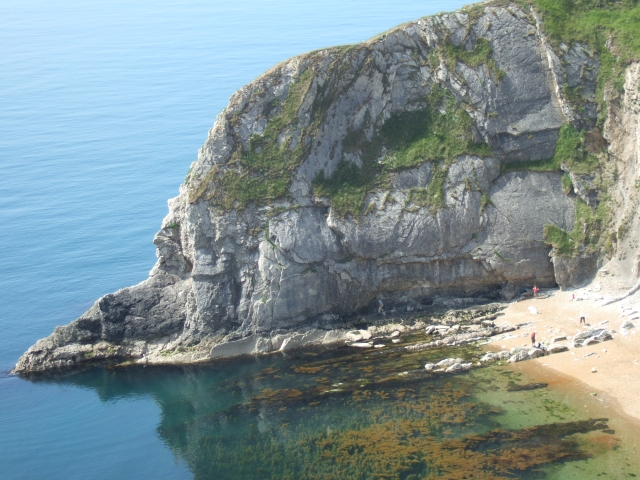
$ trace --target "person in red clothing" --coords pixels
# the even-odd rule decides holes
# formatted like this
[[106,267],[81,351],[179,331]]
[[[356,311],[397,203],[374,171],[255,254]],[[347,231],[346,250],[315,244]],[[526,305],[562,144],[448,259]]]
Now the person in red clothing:
[[532,345],[535,346],[536,338],[536,332],[532,332],[531,337]]
[[533,287],[533,296],[536,297],[537,297],[538,291],[539,293],[539,289],[535,284]]

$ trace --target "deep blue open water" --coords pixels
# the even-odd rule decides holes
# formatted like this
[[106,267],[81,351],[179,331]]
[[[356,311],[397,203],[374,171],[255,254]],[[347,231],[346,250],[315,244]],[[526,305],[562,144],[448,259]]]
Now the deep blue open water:
[[163,410],[146,390],[101,398],[95,388],[78,383],[33,383],[6,375],[23,351],[54,328],[75,319],[100,296],[145,279],[156,258],[152,238],[167,211],[166,200],[174,196],[208,131],[234,91],[283,59],[317,48],[361,41],[405,21],[463,5],[463,1],[326,0],[322,1],[156,1],[4,0],[0,5],[0,304],[0,478],[100,479],[113,478],[192,478],[186,462],[157,433]]

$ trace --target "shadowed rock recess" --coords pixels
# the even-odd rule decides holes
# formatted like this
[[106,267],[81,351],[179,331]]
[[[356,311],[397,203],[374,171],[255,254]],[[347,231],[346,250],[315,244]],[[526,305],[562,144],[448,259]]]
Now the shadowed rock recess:
[[[539,15],[527,7],[488,5],[420,19],[360,44],[315,51],[285,61],[233,94],[226,109],[217,118],[177,197],[169,201],[169,212],[154,240],[159,258],[147,281],[100,298],[84,315],[38,342],[21,357],[14,371],[21,373],[67,367],[87,362],[132,360],[153,363],[188,363],[216,357],[290,349],[304,345],[343,342],[354,334],[346,328],[356,315],[377,310],[380,299],[386,309],[415,311],[450,298],[509,299],[526,285],[571,287],[589,280],[601,262],[597,249],[583,247],[569,251],[557,242],[583,232],[583,244],[592,224],[577,215],[600,202],[594,176],[576,163],[573,152],[606,150],[607,132],[601,133],[596,95],[600,57],[583,44],[552,44],[546,39]],[[539,168],[545,161],[562,160],[568,147],[572,157],[559,168]],[[613,127],[624,144],[625,126]]]

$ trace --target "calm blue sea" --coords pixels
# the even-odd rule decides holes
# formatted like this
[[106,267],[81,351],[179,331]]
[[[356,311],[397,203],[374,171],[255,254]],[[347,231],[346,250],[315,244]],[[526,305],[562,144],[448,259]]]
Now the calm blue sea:
[[182,1],[85,1],[3,0],[0,4],[0,318],[0,478],[14,479],[192,478],[193,474],[181,456],[158,434],[164,407],[146,388],[112,388],[102,372],[91,379],[35,383],[6,375],[23,351],[58,326],[75,319],[100,296],[144,280],[156,259],[152,239],[167,209],[166,200],[174,196],[217,114],[224,108],[231,93],[283,59],[314,49],[364,40],[399,23],[464,5],[464,0],[350,0],[296,1],[292,0]]

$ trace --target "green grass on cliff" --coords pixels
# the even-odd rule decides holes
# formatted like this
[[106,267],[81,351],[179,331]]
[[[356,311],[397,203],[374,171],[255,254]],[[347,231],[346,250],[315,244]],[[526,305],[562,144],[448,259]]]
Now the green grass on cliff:
[[[372,139],[365,139],[360,132],[352,132],[343,140],[343,151],[358,154],[362,161],[361,168],[342,161],[330,179],[320,175],[313,183],[315,194],[328,196],[337,215],[362,215],[366,194],[374,189],[387,186],[392,173],[428,161],[438,165],[437,174],[425,192],[413,196],[414,203],[434,211],[444,205],[442,183],[455,156],[466,153],[484,156],[492,154],[487,145],[474,143],[471,134],[472,119],[447,91],[435,86],[427,100],[425,109],[393,115]],[[251,203],[261,206],[287,196],[293,173],[304,159],[328,108],[359,74],[352,69],[349,55],[359,46],[335,48],[338,53],[318,94],[311,113],[312,121],[297,138],[304,139],[299,144],[293,139],[297,123],[297,115],[313,78],[311,69],[306,70],[290,87],[287,97],[281,101],[274,100],[266,106],[264,113],[269,119],[265,131],[250,140],[248,149],[235,151],[226,168],[213,169],[201,178],[189,178],[189,201],[205,198],[225,209],[242,208]],[[558,53],[561,44],[586,43],[598,56],[600,64],[597,87],[600,126],[606,116],[608,107],[604,100],[604,91],[622,93],[624,69],[629,61],[640,58],[640,7],[637,0],[496,0],[470,8],[478,15],[485,5],[518,4],[526,10],[530,4],[541,14],[543,32]],[[562,128],[554,158],[524,164],[512,163],[503,166],[503,172],[515,170],[556,171],[562,163],[571,164],[572,172],[583,173],[593,170],[595,159],[585,154],[583,134],[568,126]],[[428,64],[441,59],[454,73],[457,60],[474,68],[484,64],[499,82],[504,73],[496,67],[489,42],[480,38],[472,50],[454,46],[451,42],[446,42],[430,55]],[[574,106],[579,106],[584,100],[579,89],[565,89],[565,95]]]
[[573,256],[581,253],[588,254],[593,254],[600,250],[603,224],[607,222],[610,213],[607,202],[600,202],[597,208],[592,208],[580,199],[576,199],[576,217],[573,229],[567,232],[555,225],[551,224],[544,225],[544,241],[552,246],[556,255]]
[[262,135],[253,135],[249,142],[249,150],[237,152],[230,163],[235,163],[238,168],[231,168],[221,175],[216,201],[228,210],[236,206],[243,207],[252,202],[259,205],[286,196],[293,171],[301,162],[307,150],[300,142],[292,149],[292,136],[287,136],[279,143],[279,137],[286,128],[295,125],[298,112],[312,80],[312,73],[308,68],[289,88],[288,95],[281,105],[272,102],[266,106],[270,110],[280,107],[280,112],[269,121]]
[[[478,38],[472,50],[468,50],[463,46],[456,46],[450,41],[443,43],[435,53],[442,59],[451,73],[455,75],[457,63],[460,62],[470,67],[476,68],[484,64],[490,73],[491,71],[495,79],[499,82],[504,76],[507,73],[498,68],[495,59],[491,56],[492,50],[490,42],[483,38]],[[430,66],[435,68],[433,55],[430,60]]]
[[565,195],[569,195],[573,190],[573,185],[571,179],[568,174],[565,173],[562,177],[561,182],[563,192]]
[[[572,230],[567,232],[552,224],[547,224],[544,229],[544,236],[545,242],[551,245],[557,255],[571,256],[581,253],[594,253],[605,238],[603,233],[607,225],[610,214],[608,201],[604,187],[601,187],[600,204],[593,209],[580,199],[576,199],[576,219]],[[570,125],[564,125],[560,130],[555,152],[553,158],[529,162],[515,162],[502,165],[502,173],[521,170],[536,171],[561,172],[561,165],[565,165],[572,172],[576,174],[587,174],[596,173],[600,171],[597,157],[588,153],[585,143],[585,132],[579,132]],[[569,175],[565,174],[561,178],[562,188],[565,194],[570,194],[573,188]]]
[[560,171],[562,164],[566,165],[572,173],[583,174],[592,173],[598,166],[598,161],[596,157],[588,153],[585,143],[586,132],[582,131],[578,131],[572,126],[567,124],[561,127],[559,131],[554,156],[548,159],[543,159],[535,161],[528,161],[504,163],[501,167],[503,174],[513,171],[528,171],[549,172]]
[[530,2],[541,15],[545,34],[557,45],[561,42],[570,45],[576,42],[588,43],[592,48],[597,48],[603,36],[613,35],[621,48],[620,54],[624,56],[623,60],[629,60],[628,55],[640,55],[640,9],[638,5],[638,0],[534,0]]
[[[599,57],[600,67],[597,83],[596,99],[599,106],[598,124],[602,125],[607,115],[607,105],[603,98],[607,85],[612,86],[614,92],[623,93],[624,73],[627,64],[631,61],[640,59],[640,7],[637,0],[619,0],[615,1],[595,0],[534,0],[526,3],[532,4],[540,14],[544,33],[557,51],[560,44],[571,45],[577,42],[585,43]],[[569,92],[568,98],[575,106],[581,101]],[[606,47],[610,39],[611,50]]]
[[[640,59],[640,7],[637,0],[533,0],[527,1],[516,0],[521,6],[532,5],[539,13],[542,21],[541,27],[551,45],[557,53],[561,53],[560,44],[570,46],[579,42],[587,45],[592,52],[598,55],[599,67],[595,100],[598,106],[598,125],[601,129],[609,112],[611,100],[624,93],[624,75],[626,67],[629,63]],[[600,202],[596,208],[592,208],[578,198],[576,202],[576,221],[571,231],[565,231],[555,225],[546,225],[544,231],[545,241],[553,246],[555,254],[569,256],[610,251],[615,234],[607,231],[611,216],[611,209],[605,186],[600,186]],[[609,166],[598,163],[598,158],[587,153],[585,145],[585,132],[577,132],[572,126],[564,126],[560,131],[554,158],[527,163],[512,163],[503,165],[503,172],[515,170],[558,171],[562,163],[566,164],[572,172],[577,174],[596,173],[601,179]],[[568,101],[578,110],[585,102],[579,87],[573,89],[566,87],[563,92]],[[569,177],[563,178],[563,189],[571,192],[572,186]],[[605,90],[609,100],[605,102]]]
[[[416,205],[428,207],[433,212],[444,205],[443,183],[450,164],[458,156],[466,153],[489,157],[493,153],[487,144],[474,142],[471,129],[473,122],[470,116],[456,101],[451,93],[438,85],[433,85],[426,101],[426,106],[421,110],[396,114],[387,121],[376,136],[367,141],[362,131],[348,133],[343,142],[343,152],[358,154],[362,162],[361,168],[348,161],[341,161],[336,171],[328,179],[322,172],[313,182],[314,194],[329,197],[334,212],[341,217],[350,214],[357,218],[363,212],[366,193],[378,188],[385,188],[393,172],[414,167],[431,160],[435,165],[433,179],[423,195],[415,196]],[[438,166],[443,161],[444,167]],[[381,155],[384,150],[387,154]]]
[[[189,187],[189,201],[194,202],[199,198],[204,198],[207,191],[213,187],[213,192],[206,198],[227,210],[234,208],[243,208],[250,202],[262,205],[287,195],[293,170],[300,164],[308,148],[299,143],[292,149],[292,137],[289,130],[296,125],[298,112],[313,78],[311,70],[307,69],[290,85],[288,95],[281,103],[274,99],[265,108],[267,115],[279,108],[279,112],[271,117],[262,135],[253,135],[249,142],[249,148],[245,151],[238,149],[232,156],[228,163],[229,169],[223,170],[215,166],[203,177]],[[229,122],[234,123],[233,117]]]

